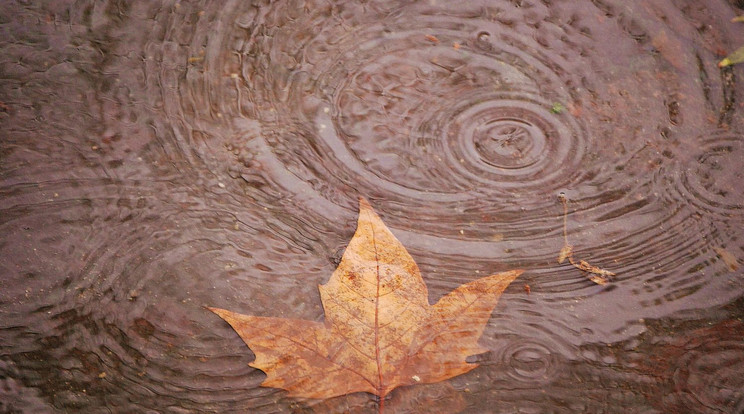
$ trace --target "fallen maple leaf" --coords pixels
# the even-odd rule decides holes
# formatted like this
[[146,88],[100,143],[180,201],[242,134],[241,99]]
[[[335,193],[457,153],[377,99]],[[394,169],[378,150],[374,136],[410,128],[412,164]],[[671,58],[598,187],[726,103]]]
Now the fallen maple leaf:
[[229,323],[256,355],[256,360],[249,365],[264,371],[267,377],[261,386],[286,389],[291,396],[322,399],[358,392],[367,392],[379,396],[379,408],[382,413],[385,396],[397,387],[419,383],[434,383],[468,372],[479,365],[465,361],[470,356],[488,351],[477,343],[502,292],[523,270],[514,270],[482,278],[463,285],[442,298],[433,306],[428,303],[427,289],[416,264],[406,250],[380,219],[366,200],[360,198],[360,210],[357,229],[336,269],[327,284],[318,286],[326,316],[324,322],[244,315],[217,308],[208,308]]

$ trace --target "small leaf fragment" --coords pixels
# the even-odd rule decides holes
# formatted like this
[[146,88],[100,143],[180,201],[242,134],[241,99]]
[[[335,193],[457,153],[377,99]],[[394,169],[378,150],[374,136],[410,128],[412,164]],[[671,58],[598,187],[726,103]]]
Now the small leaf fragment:
[[602,276],[615,276],[615,273],[608,271],[592,265],[582,259],[578,264],[577,267],[581,270],[596,274]]
[[583,260],[580,260],[579,263],[571,262],[575,267],[590,274],[589,277],[592,281],[600,285],[606,285],[608,281],[607,277],[615,276],[615,273],[608,271],[592,265],[587,262]]
[[744,45],[730,54],[725,58],[719,62],[718,67],[724,67],[739,63],[744,62]]
[[599,285],[604,285],[608,284],[608,280],[600,276],[596,275],[591,275],[590,273],[589,278],[590,280]]
[[438,38],[436,36],[429,34],[425,36],[426,40],[427,40],[433,43],[438,43],[440,42]]
[[559,252],[558,263],[563,263],[567,258],[571,265],[584,272],[589,273],[589,279],[595,283],[602,285],[609,283],[608,277],[615,276],[615,273],[608,271],[592,265],[582,259],[577,263],[573,257],[573,246],[568,243],[567,228],[567,215],[568,211],[567,204],[567,198],[563,192],[558,196],[563,205],[564,214],[563,219],[563,227],[564,245]]
[[564,262],[564,261],[572,256],[572,252],[573,248],[571,245],[565,244],[560,251],[558,258],[558,262],[559,264]]
[[733,22],[744,22],[744,15],[739,16],[735,17],[730,21]]
[[554,114],[560,114],[566,110],[565,106],[559,102],[554,102],[551,107],[550,111]]

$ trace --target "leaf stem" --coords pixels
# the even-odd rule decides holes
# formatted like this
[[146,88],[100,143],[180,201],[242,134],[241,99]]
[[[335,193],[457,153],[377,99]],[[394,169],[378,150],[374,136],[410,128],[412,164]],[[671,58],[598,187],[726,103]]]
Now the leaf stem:
[[567,237],[567,212],[568,214],[567,205],[567,198],[565,194],[560,192],[559,197],[562,202],[564,212],[563,217],[563,227],[564,245],[567,246],[569,245]]
[[559,196],[563,206],[563,225],[564,245],[559,255],[558,262],[561,263],[566,259],[568,259],[569,263],[576,268],[588,274],[590,280],[600,285],[606,285],[608,282],[608,277],[615,276],[615,273],[594,266],[583,260],[576,262],[573,256],[573,247],[568,243],[567,232],[567,212],[568,214],[567,203],[568,199],[564,193],[560,193]]

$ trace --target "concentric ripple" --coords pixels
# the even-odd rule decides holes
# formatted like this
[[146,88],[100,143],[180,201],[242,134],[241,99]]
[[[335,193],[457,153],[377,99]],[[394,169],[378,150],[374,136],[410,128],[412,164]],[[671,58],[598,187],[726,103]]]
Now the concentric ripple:
[[536,343],[532,343],[528,342],[513,343],[513,347],[505,350],[502,356],[503,360],[510,368],[508,372],[513,380],[529,383],[533,385],[536,383],[547,383],[553,378],[556,364],[552,356],[552,351],[544,345]]
[[459,31],[436,27],[444,24],[436,20],[422,22],[419,29],[398,27],[395,21],[384,27],[387,32],[367,35],[384,37],[385,41],[372,41],[368,51],[362,42],[362,59],[334,93],[336,131],[376,176],[411,190],[449,194],[472,190],[477,192],[506,191],[547,185],[557,188],[568,184],[583,153],[583,132],[570,115],[551,112],[551,104],[544,96],[557,95],[564,102],[571,97],[544,90],[550,86],[557,90],[557,75],[506,43],[495,45],[489,32],[477,32],[472,20],[463,20]]
[[741,338],[744,333],[744,325],[739,321],[730,320],[717,323],[711,326],[693,330],[678,338],[656,341],[651,351],[652,357],[638,355],[638,366],[644,372],[658,379],[655,392],[659,394],[654,401],[659,408],[666,410],[700,412],[740,412],[744,406],[744,380],[740,374],[744,366],[744,351]]
[[[551,110],[553,104],[575,100],[559,73],[566,73],[545,56],[525,53],[524,49],[538,47],[527,37],[514,37],[508,29],[483,20],[453,16],[447,18],[421,17],[412,22],[402,13],[385,16],[380,24],[356,27],[351,34],[342,26],[325,27],[309,44],[307,52],[311,64],[298,66],[298,76],[289,78],[286,87],[290,95],[269,107],[288,109],[286,102],[300,102],[302,108],[319,108],[304,115],[316,126],[317,145],[336,155],[335,160],[323,155],[317,160],[325,165],[306,172],[315,174],[328,168],[325,164],[335,161],[335,168],[349,171],[355,188],[383,189],[398,198],[429,198],[435,192],[441,200],[461,200],[484,195],[491,196],[563,188],[578,178],[577,170],[585,152],[585,134],[580,123],[566,110]],[[305,94],[315,84],[320,85],[321,96]],[[410,10],[425,16],[434,10]],[[301,140],[312,138],[304,134],[294,136]],[[276,119],[272,111],[264,119]],[[353,156],[339,156],[348,150]],[[324,44],[322,55],[317,44]],[[298,114],[284,113],[292,119]],[[318,107],[317,100],[328,102]],[[297,160],[283,159],[288,164]]]
[[744,172],[741,167],[741,162],[744,157],[744,143],[741,136],[737,136],[723,131],[715,131],[698,138],[699,147],[680,166],[681,171],[669,175],[676,178],[673,186],[679,193],[680,198],[698,210],[725,218],[732,217],[741,217],[744,211],[744,188],[741,184],[744,179]]
[[582,152],[580,131],[573,125],[551,112],[548,102],[532,102],[525,98],[516,100],[511,96],[493,96],[464,108],[457,108],[449,123],[441,128],[443,137],[448,138],[449,148],[447,152],[449,164],[463,183],[476,188],[497,188],[505,194],[517,192],[555,190],[569,186],[572,179],[576,179]]
[[689,351],[678,360],[679,364],[674,376],[675,397],[679,400],[678,406],[688,408],[695,407],[701,411],[715,409],[723,411],[736,412],[744,409],[744,381],[741,377],[741,371],[744,367],[743,348],[741,342],[738,338],[730,338],[729,340],[703,344]]

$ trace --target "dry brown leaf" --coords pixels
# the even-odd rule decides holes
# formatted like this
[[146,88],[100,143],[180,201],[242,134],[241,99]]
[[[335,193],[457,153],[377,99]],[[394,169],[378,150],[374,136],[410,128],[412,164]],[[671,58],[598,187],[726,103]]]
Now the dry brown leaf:
[[615,276],[615,273],[608,271],[592,265],[587,262],[583,260],[579,260],[581,261],[575,266],[581,270],[596,274],[602,276]]
[[615,273],[608,271],[592,265],[582,259],[578,264],[571,260],[571,262],[574,266],[583,271],[590,273],[589,278],[594,282],[601,285],[604,285],[608,283],[606,277],[615,276]]
[[265,372],[268,376],[261,386],[286,389],[291,396],[323,399],[356,392],[367,392],[380,396],[380,412],[384,404],[384,397],[396,387],[421,383],[434,383],[468,372],[479,365],[465,361],[470,356],[488,351],[477,343],[502,292],[523,271],[515,270],[482,278],[463,285],[442,298],[433,306],[428,303],[428,292],[417,266],[406,250],[380,219],[366,200],[360,198],[360,210],[357,229],[338,266],[327,283],[319,287],[325,314],[325,322],[243,315],[218,308],[208,308],[230,324],[257,356],[250,365]]
[[589,274],[588,276],[591,281],[599,285],[606,285],[610,282],[607,279],[601,276],[594,274]]

